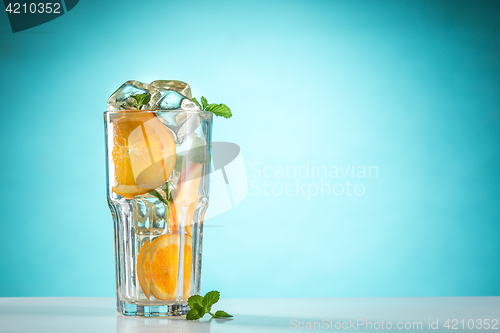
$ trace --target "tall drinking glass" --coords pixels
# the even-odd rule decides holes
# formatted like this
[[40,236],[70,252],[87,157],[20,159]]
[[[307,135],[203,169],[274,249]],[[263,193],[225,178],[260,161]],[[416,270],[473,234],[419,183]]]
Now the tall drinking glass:
[[208,206],[211,148],[212,113],[201,111],[109,111],[104,113],[106,141],[107,197],[114,223],[117,309],[122,315],[143,316],[183,316],[188,312],[187,299],[192,295],[200,293],[200,283],[203,223],[205,213]]

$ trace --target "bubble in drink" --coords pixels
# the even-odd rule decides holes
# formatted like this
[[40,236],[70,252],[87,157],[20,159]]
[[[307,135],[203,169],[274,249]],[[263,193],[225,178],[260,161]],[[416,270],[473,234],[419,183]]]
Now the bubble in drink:
[[136,106],[132,103],[129,103],[134,100],[130,98],[133,95],[143,94],[147,93],[151,97],[149,102],[145,105],[144,105],[139,109],[144,110],[150,110],[154,109],[158,101],[161,97],[160,91],[153,87],[147,84],[135,80],[131,80],[126,82],[119,88],[114,92],[108,100],[107,107],[108,111],[127,110],[137,110]]

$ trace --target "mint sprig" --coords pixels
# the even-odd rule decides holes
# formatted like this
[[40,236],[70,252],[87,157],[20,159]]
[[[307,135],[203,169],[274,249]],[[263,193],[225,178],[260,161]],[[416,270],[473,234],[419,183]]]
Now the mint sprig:
[[230,108],[227,105],[223,104],[215,104],[217,103],[208,104],[208,103],[207,99],[203,96],[201,98],[201,104],[195,99],[197,98],[192,98],[193,101],[200,107],[202,111],[209,111],[213,113],[217,116],[225,117],[226,118],[230,118],[232,115]]
[[145,93],[141,94],[134,94],[129,97],[126,102],[128,106],[135,107],[139,110],[143,107],[141,106],[147,105],[151,99],[151,97],[148,93]]
[[167,223],[171,224],[170,223],[171,219],[170,212],[170,205],[172,204],[173,198],[172,193],[169,186],[170,182],[168,181],[167,181],[159,188],[165,192],[165,196],[163,196],[156,190],[151,190],[147,193],[155,197],[162,202],[167,206],[166,215],[167,213]]
[[211,307],[216,303],[217,303],[220,297],[220,293],[217,291],[210,291],[203,297],[199,295],[194,295],[188,298],[188,303],[190,310],[186,316],[186,320],[196,320],[202,318],[206,313],[210,314],[212,318],[221,319],[227,319],[233,316],[224,311],[220,310],[216,311],[215,314],[211,313]]
[[156,190],[152,190],[148,192],[149,194],[154,196],[164,203],[168,206],[170,205],[173,200],[172,194],[169,186],[170,182],[168,181],[167,181],[159,188],[165,192],[165,196],[163,196]]

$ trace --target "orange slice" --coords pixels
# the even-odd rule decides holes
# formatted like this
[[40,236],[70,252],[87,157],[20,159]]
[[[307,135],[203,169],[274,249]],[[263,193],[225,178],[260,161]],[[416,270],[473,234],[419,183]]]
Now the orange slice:
[[140,285],[143,291],[147,298],[151,297],[150,296],[150,240],[148,239],[142,246],[138,255],[137,260],[137,273]]
[[183,299],[185,300],[189,298],[190,296],[190,290],[191,272],[192,250],[192,237],[186,234],[185,239],[184,252],[183,279]]
[[176,155],[176,147],[172,136],[169,131],[158,119],[153,113],[127,111],[116,115],[112,120],[111,124],[113,135],[113,146],[111,154],[114,171],[114,178],[116,185],[111,189],[116,193],[128,198],[133,198],[137,195],[146,194],[149,190],[158,188],[167,180],[175,165]]
[[180,238],[178,234],[170,234],[168,235],[163,235],[155,239],[150,245],[150,274],[151,278],[150,289],[151,294],[156,298],[162,300],[170,300],[176,298],[177,286],[177,282],[179,258]]
[[192,234],[193,215],[198,201],[200,197],[198,190],[201,178],[203,165],[191,162],[190,162],[182,172],[179,178],[173,194],[173,198],[176,209],[178,221],[181,221],[183,212],[183,207],[186,212],[184,222],[185,228],[188,235]]

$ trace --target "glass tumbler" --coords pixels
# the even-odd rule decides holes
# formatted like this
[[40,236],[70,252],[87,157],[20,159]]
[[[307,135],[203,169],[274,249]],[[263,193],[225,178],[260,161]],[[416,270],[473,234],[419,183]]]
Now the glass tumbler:
[[203,223],[209,200],[209,178],[211,162],[211,134],[213,113],[203,111],[171,111],[167,110],[141,111],[118,111],[104,112],[105,128],[107,181],[107,198],[114,224],[117,311],[123,315],[140,316],[183,316],[189,311],[187,300],[191,295],[200,294],[200,283]]

